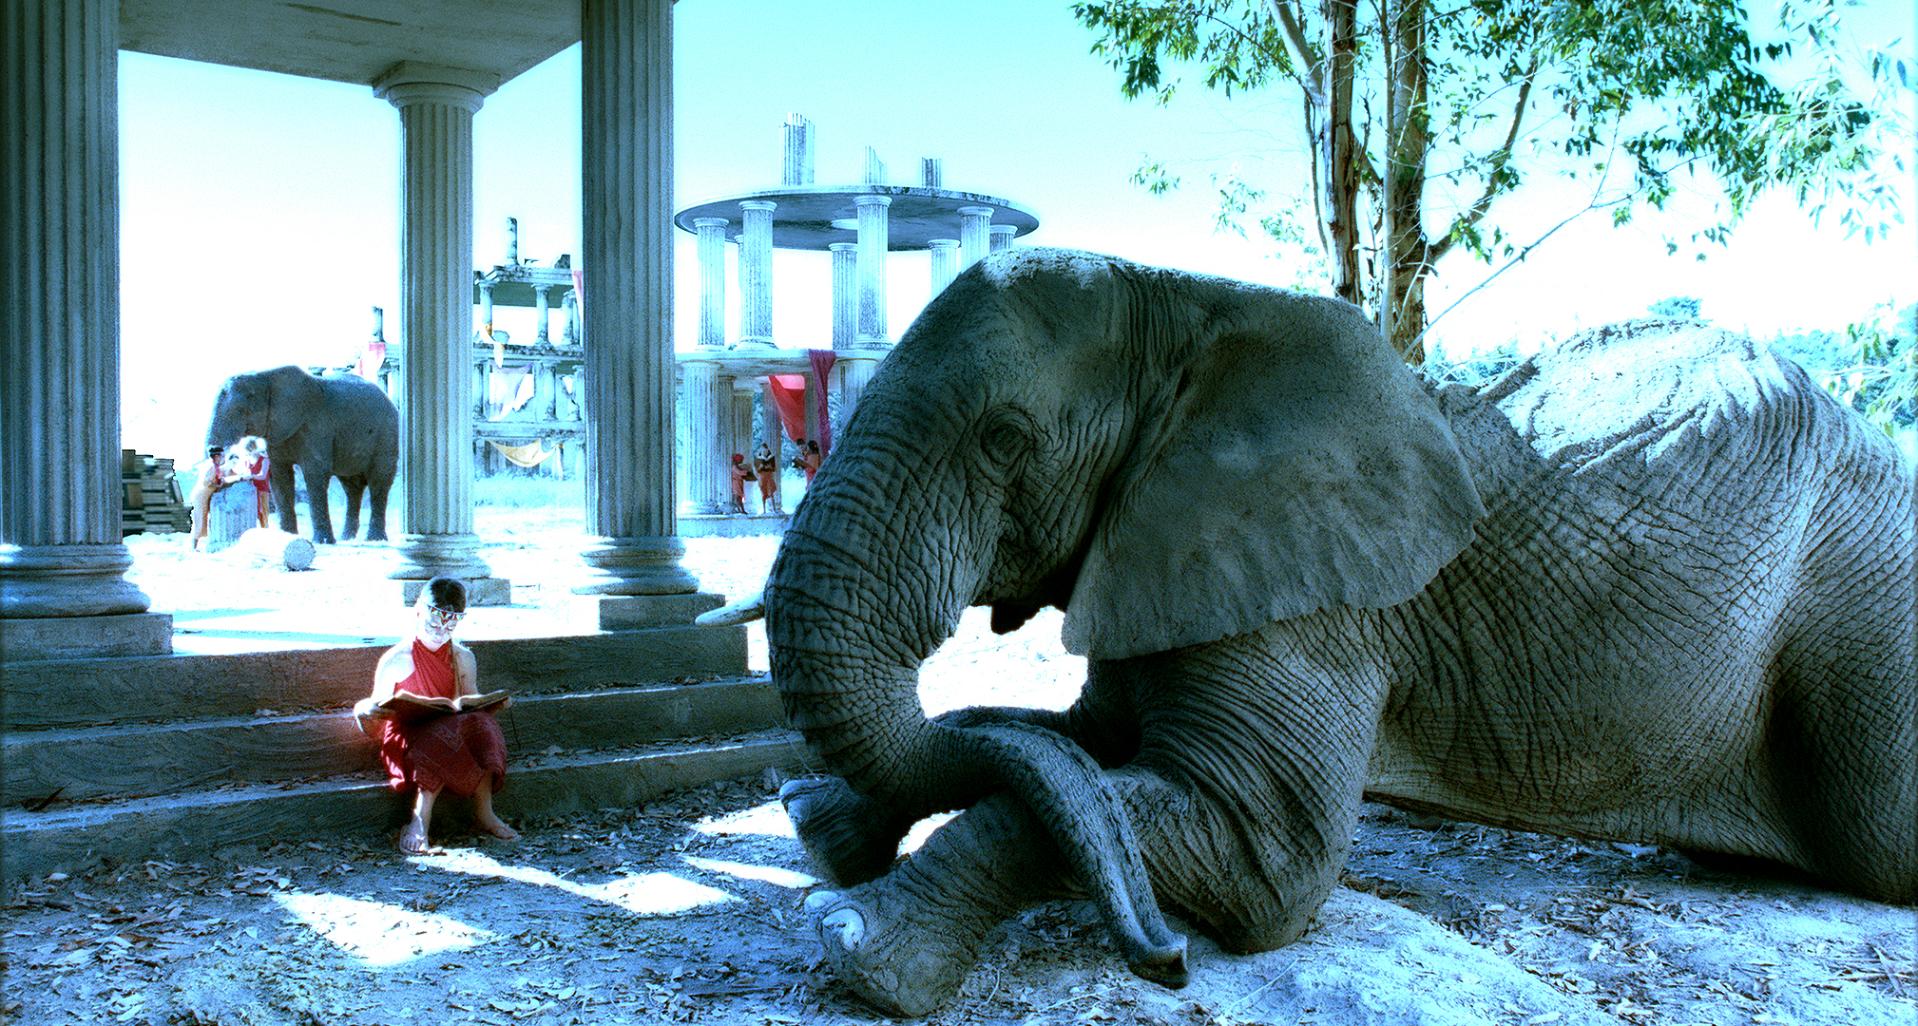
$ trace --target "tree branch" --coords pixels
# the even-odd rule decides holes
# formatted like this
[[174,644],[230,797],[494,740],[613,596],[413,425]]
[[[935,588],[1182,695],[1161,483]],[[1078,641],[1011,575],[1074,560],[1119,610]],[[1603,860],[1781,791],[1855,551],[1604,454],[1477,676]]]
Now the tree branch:
[[1298,77],[1312,104],[1323,111],[1330,101],[1320,81],[1320,62],[1313,59],[1302,25],[1295,10],[1296,0],[1267,0],[1282,28],[1282,34],[1298,68],[1303,69],[1303,74]]
[[1529,96],[1539,67],[1538,60],[1535,56],[1525,75],[1516,100],[1510,125],[1503,144],[1492,156],[1492,162],[1483,193],[1454,223],[1451,229],[1431,245],[1428,261],[1434,264],[1447,253],[1461,233],[1474,227],[1483,220],[1497,196],[1501,194],[1499,175],[1511,162],[1514,146],[1520,131]]

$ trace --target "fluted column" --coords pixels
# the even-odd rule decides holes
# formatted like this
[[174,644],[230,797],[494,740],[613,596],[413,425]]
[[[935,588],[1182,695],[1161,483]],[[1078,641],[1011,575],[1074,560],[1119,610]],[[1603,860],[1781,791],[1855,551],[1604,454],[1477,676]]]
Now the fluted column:
[[990,245],[989,230],[993,208],[988,206],[967,206],[958,208],[961,219],[961,258],[963,267],[969,267],[988,254]]
[[[770,448],[777,474],[783,452],[783,429],[771,385],[769,380],[762,385],[760,439]],[[783,497],[776,495],[772,512],[783,512]],[[749,503],[749,509],[757,508]]]
[[683,362],[683,399],[687,402],[690,433],[689,471],[690,507],[693,514],[716,514],[722,511],[722,499],[727,495],[724,462],[728,458],[719,451],[724,428],[718,391],[718,359],[696,359],[691,353]]
[[861,350],[841,357],[836,363],[840,376],[839,390],[841,399],[839,412],[833,424],[835,440],[842,437],[845,421],[851,417],[868,383],[874,374],[884,353],[868,350]]
[[833,318],[832,327],[832,348],[836,351],[843,351],[852,347],[857,336],[859,306],[857,264],[858,247],[856,243],[830,243],[828,247],[831,261]]
[[[498,86],[496,75],[402,61],[373,82],[374,92],[398,108],[402,138],[400,302],[403,328],[402,475],[405,487],[405,530],[400,565],[391,575],[414,583],[442,574],[467,580],[470,603],[501,604],[510,601],[510,586],[494,577],[480,555],[472,514],[474,376],[471,344],[473,268],[472,187],[472,122],[485,96]],[[409,602],[420,586],[416,583],[401,593]]]
[[886,264],[889,247],[889,197],[880,195],[861,195],[855,198],[858,220],[857,237],[858,320],[854,346],[884,345],[888,339],[886,279]]
[[534,286],[533,290],[535,295],[537,328],[536,341],[543,343],[549,342],[550,302],[550,293],[554,286]]
[[132,563],[121,536],[117,66],[118,0],[12,0],[0,8],[0,47],[4,47],[5,85],[1,87],[0,244],[8,247],[0,288],[4,301],[4,370],[0,372],[0,418],[6,444],[0,446],[0,648],[8,661],[65,654],[94,655],[163,653],[170,650],[170,616],[146,613],[150,599],[123,576]]
[[489,283],[479,285],[480,299],[480,334],[489,340],[492,334],[495,315],[494,298],[495,286]]
[[681,564],[685,549],[676,532],[672,237],[672,0],[582,0],[582,229],[585,398],[588,471],[586,528],[600,539],[583,554],[600,575],[579,590],[610,595],[661,595],[691,592],[697,583]]
[[741,203],[743,227],[740,257],[741,301],[741,345],[773,346],[772,217],[776,204],[769,201],[746,201]]
[[725,340],[725,308],[726,286],[725,252],[726,242],[724,230],[729,223],[727,218],[695,218],[701,285],[699,343],[704,346],[723,347]]
[[989,253],[998,253],[1010,248],[1017,231],[1017,227],[1013,225],[991,225],[989,229]]
[[733,453],[749,456],[753,448],[752,392],[740,390],[736,379],[722,379],[722,385],[728,396],[729,410],[729,436],[727,459]]
[[959,269],[959,255],[960,241],[956,239],[931,239],[930,243],[931,271],[931,294],[936,297],[956,276]]

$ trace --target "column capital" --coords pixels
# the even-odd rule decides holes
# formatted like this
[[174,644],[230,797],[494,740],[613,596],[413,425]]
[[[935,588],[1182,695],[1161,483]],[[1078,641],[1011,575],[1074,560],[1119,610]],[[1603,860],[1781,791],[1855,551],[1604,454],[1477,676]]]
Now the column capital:
[[956,249],[961,245],[960,240],[949,238],[937,238],[928,240],[929,247],[934,250],[951,249]]
[[427,102],[439,102],[463,107],[476,113],[486,97],[499,88],[500,80],[496,74],[413,61],[401,61],[383,72],[371,83],[374,94],[398,107]]
[[722,217],[702,217],[693,219],[693,224],[696,229],[717,228],[723,228],[730,224],[730,220]]
[[874,206],[889,207],[892,201],[890,196],[874,194],[861,194],[854,198],[855,207],[870,207]]
[[971,205],[959,207],[956,212],[963,216],[984,216],[988,217],[993,213],[995,208],[988,206]]
[[836,242],[828,244],[828,250],[835,253],[842,252],[856,252],[858,248],[857,242]]
[[772,201],[764,200],[749,200],[740,202],[741,210],[754,211],[772,211],[776,209],[777,203]]

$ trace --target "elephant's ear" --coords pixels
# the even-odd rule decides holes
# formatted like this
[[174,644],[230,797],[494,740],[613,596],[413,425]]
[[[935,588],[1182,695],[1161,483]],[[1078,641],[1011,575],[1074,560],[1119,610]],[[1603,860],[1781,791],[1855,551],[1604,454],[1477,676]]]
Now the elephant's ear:
[[1202,643],[1326,608],[1392,606],[1415,595],[1470,542],[1483,507],[1448,422],[1412,373],[1355,309],[1331,299],[1279,293],[1261,297],[1257,312],[1174,347],[1165,388],[1127,463],[1115,476],[1068,606],[1063,638],[1069,651],[1109,660]]

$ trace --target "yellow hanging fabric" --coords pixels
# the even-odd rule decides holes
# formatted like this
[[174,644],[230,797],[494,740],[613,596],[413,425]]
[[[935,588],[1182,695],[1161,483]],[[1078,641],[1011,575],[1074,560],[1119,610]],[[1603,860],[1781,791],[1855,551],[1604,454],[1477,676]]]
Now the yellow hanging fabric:
[[489,443],[509,461],[517,466],[529,468],[537,467],[556,454],[557,450],[546,450],[540,440],[518,445],[506,445],[489,439]]

